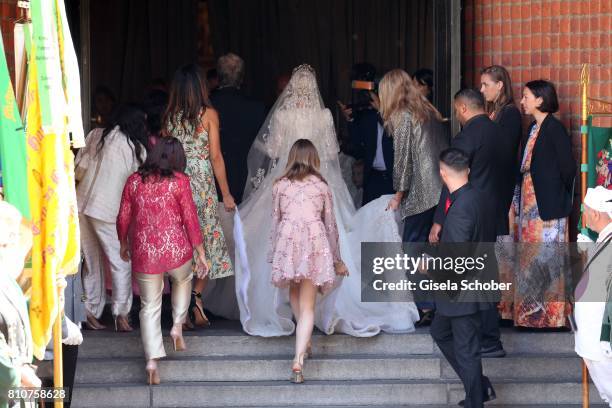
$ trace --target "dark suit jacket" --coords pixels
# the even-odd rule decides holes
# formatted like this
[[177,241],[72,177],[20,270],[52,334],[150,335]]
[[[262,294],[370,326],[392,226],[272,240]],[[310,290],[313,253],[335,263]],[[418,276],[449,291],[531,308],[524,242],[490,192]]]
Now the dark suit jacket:
[[[508,230],[508,211],[501,212],[499,201],[504,195],[502,168],[499,156],[500,149],[497,140],[502,132],[501,127],[489,119],[485,113],[474,117],[466,122],[462,130],[451,140],[451,147],[460,149],[468,155],[470,160],[470,168],[469,181],[476,188],[486,194],[487,200],[494,202],[495,213],[490,222],[494,223],[497,233],[503,236]],[[435,222],[446,227],[444,213],[445,203],[448,196],[448,189],[444,186],[434,218]]]
[[[263,103],[249,99],[238,89],[231,87],[219,89],[212,93],[211,100],[213,107],[218,111],[220,120],[220,132],[221,148],[225,164],[230,191],[237,204],[241,203],[248,173],[247,158],[249,150],[265,119],[265,107]],[[219,199],[221,200],[220,190]]]
[[[548,114],[542,124],[533,149],[530,172],[532,177],[540,218],[545,221],[569,216],[572,210],[574,182],[577,168],[576,163],[572,154],[571,140],[563,124],[552,114]],[[535,121],[530,127],[534,127]],[[525,147],[523,146],[523,155]]]
[[[496,145],[498,152],[501,176],[501,184],[500,189],[502,194],[499,200],[499,208],[500,214],[508,214],[513,197],[515,186],[518,181],[517,175],[519,168],[519,148],[522,138],[522,118],[519,110],[513,103],[502,107],[494,119],[494,121],[500,125],[502,132],[496,139]],[[498,231],[498,235],[506,235],[509,233],[507,217],[505,227]]]
[[[474,257],[481,256],[486,253],[487,272],[478,277],[481,281],[484,277],[498,279],[497,264],[494,251],[494,245],[497,235],[495,224],[490,222],[491,217],[495,214],[496,209],[485,193],[476,189],[472,184],[468,183],[451,194],[451,205],[447,213],[440,241],[440,251],[446,256],[470,256]],[[436,312],[443,316],[462,316],[471,314],[491,308],[495,295],[490,293],[469,292],[469,300],[477,299],[479,301],[465,301],[465,292],[450,298],[437,291],[434,295],[436,307]],[[462,248],[445,245],[450,243],[476,243]],[[464,301],[456,301],[452,299],[462,299]]]
[[[358,112],[354,116],[354,121],[348,123],[348,129],[352,145],[354,146],[354,151],[356,158],[364,160],[364,168],[363,175],[365,184],[372,169],[372,164],[376,154],[379,117],[378,113],[373,109],[369,109]],[[392,180],[393,174],[393,139],[384,131],[382,141],[383,155],[385,163],[386,171],[387,176]]]

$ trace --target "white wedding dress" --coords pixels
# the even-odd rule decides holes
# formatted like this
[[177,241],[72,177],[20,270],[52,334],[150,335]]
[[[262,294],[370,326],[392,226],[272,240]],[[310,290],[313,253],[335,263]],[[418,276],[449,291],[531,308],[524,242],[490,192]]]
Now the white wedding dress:
[[393,212],[385,211],[389,196],[374,201],[357,211],[341,174],[338,158],[338,146],[331,114],[324,106],[317,87],[314,71],[308,66],[304,65],[295,69],[290,82],[275,104],[251,149],[248,160],[249,173],[244,200],[236,214],[235,230],[236,252],[235,267],[236,293],[243,329],[251,335],[268,336],[291,335],[295,328],[289,303],[288,290],[273,287],[270,277],[270,265],[266,259],[269,244],[272,207],[272,184],[284,171],[289,150],[295,141],[302,138],[311,140],[318,150],[321,161],[320,171],[332,190],[334,207],[339,233],[341,256],[350,271],[349,277],[342,279],[338,287],[326,295],[318,297],[315,313],[315,326],[326,334],[338,332],[361,337],[377,335],[381,330],[393,333],[414,331],[414,322],[418,320],[418,312],[413,302],[361,302],[360,245],[362,241],[379,242],[401,242],[398,223]]

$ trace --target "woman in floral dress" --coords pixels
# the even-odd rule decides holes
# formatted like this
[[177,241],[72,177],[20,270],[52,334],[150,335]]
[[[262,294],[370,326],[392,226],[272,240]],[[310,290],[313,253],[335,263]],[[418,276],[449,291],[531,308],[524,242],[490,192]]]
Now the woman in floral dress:
[[208,278],[195,280],[190,309],[191,321],[200,327],[209,323],[203,309],[201,293],[209,279],[225,278],[234,274],[217,211],[217,193],[214,176],[220,187],[225,211],[234,211],[236,206],[228,186],[224,161],[221,153],[218,114],[210,105],[205,81],[197,65],[189,64],[178,69],[175,74],[170,92],[169,102],[164,120],[166,134],[177,138],[182,142],[187,158],[186,174],[190,176],[191,187],[196,205],[209,266]]
[[526,83],[521,103],[526,114],[532,115],[536,121],[530,126],[529,137],[524,148],[520,169],[522,177],[519,205],[518,239],[521,244],[516,283],[514,306],[514,321],[517,326],[541,328],[558,328],[567,326],[567,317],[570,307],[567,297],[569,285],[562,244],[569,242],[568,218],[572,210],[573,188],[576,170],[576,164],[572,154],[570,137],[561,122],[552,115],[558,110],[558,102],[555,89],[552,83],[540,79]]

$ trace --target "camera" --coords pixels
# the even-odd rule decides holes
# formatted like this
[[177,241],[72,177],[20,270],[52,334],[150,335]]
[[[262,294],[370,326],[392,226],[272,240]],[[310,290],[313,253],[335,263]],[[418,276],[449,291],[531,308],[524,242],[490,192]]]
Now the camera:
[[378,80],[374,66],[368,63],[360,63],[353,66],[351,74],[352,101],[347,106],[353,109],[353,112],[357,112],[365,110],[373,109],[371,105],[372,100],[371,93],[378,93]]

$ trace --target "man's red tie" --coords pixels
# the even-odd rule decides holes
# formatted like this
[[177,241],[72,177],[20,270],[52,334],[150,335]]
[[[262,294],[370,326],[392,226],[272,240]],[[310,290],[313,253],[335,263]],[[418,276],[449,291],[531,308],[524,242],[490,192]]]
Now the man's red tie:
[[451,201],[450,197],[448,197],[446,198],[445,207],[445,216],[448,212],[452,202]]

